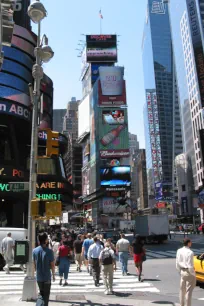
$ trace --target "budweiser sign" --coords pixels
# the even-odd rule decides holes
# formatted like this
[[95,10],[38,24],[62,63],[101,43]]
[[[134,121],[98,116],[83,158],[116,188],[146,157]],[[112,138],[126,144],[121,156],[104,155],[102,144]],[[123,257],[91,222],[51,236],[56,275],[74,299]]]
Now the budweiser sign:
[[100,157],[104,159],[109,158],[119,158],[128,157],[129,155],[129,149],[126,149],[122,150],[101,150],[100,153]]

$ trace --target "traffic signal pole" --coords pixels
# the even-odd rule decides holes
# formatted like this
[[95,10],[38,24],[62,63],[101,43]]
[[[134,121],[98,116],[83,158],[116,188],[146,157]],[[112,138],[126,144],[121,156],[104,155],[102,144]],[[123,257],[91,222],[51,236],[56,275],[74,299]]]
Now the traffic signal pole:
[[34,268],[32,256],[32,252],[35,245],[35,221],[33,221],[31,214],[31,203],[32,199],[36,197],[37,170],[38,145],[38,105],[40,97],[40,88],[41,80],[43,77],[43,70],[41,66],[40,49],[40,28],[41,23],[39,21],[38,26],[37,48],[35,49],[36,53],[35,52],[36,58],[36,63],[33,67],[34,86],[33,99],[32,127],[31,141],[30,164],[29,192],[28,215],[28,228],[29,250],[29,261],[27,265],[27,275],[24,280],[23,295],[22,300],[26,301],[33,300],[37,299],[36,280],[34,274]]

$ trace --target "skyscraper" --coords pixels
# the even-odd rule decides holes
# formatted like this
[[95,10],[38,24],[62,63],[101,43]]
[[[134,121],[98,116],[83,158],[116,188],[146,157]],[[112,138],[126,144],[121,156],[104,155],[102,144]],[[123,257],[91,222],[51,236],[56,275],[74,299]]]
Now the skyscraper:
[[54,109],[53,112],[53,130],[62,133],[63,129],[63,123],[64,117],[66,113],[67,110],[65,109]]
[[162,195],[159,200],[165,200],[165,196],[162,190],[168,189],[172,191],[168,195],[168,200],[172,201],[177,199],[176,181],[174,167],[174,162],[175,156],[183,152],[182,137],[180,117],[180,110],[177,89],[177,81],[175,72],[174,59],[172,49],[172,42],[168,6],[161,0],[156,1],[148,0],[146,20],[144,28],[144,32],[142,44],[144,79],[146,98],[146,102],[144,108],[145,134],[146,145],[147,175],[149,195],[155,194],[155,184],[160,183]]
[[[176,69],[179,88],[179,94],[181,106],[183,110],[184,140],[184,147],[187,157],[190,161],[192,167],[194,186],[196,191],[203,186],[203,164],[201,150],[201,146],[199,138],[199,130],[203,129],[204,90],[203,86],[204,78],[202,70],[204,63],[203,49],[204,47],[204,28],[203,30],[204,19],[203,14],[204,4],[203,0],[186,0],[182,1],[170,0],[169,5],[173,45],[175,57]],[[188,125],[188,130],[185,129]]]
[[73,97],[72,96],[71,101],[68,102],[67,106],[67,110],[65,115],[63,119],[63,133],[67,136],[71,137],[75,142],[78,137],[78,107],[80,100],[77,101],[75,97]]

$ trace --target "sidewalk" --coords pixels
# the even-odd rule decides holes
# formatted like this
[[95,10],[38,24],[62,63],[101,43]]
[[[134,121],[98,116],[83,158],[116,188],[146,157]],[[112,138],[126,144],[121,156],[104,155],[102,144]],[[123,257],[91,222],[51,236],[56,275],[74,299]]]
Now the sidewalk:
[[[49,302],[49,306],[64,306],[62,305],[71,306],[151,306],[158,305],[163,306],[161,305],[172,306],[179,306],[179,304],[173,303],[167,300],[163,301],[153,301],[133,299],[123,298],[119,297],[101,296],[92,295],[88,294],[90,295],[84,295],[84,299],[83,300],[79,299],[79,295],[74,298],[74,295],[70,296],[70,300],[65,296],[64,300],[62,295],[58,297],[58,301],[56,301],[56,297],[51,297],[51,301]],[[3,295],[0,300],[0,305],[3,306],[34,306],[37,304],[34,302],[25,302],[19,301],[21,297],[13,297],[4,299]]]

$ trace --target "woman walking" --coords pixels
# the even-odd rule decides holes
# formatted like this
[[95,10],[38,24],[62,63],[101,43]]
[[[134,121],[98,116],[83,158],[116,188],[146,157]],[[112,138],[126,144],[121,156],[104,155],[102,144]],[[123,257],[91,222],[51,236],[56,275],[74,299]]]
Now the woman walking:
[[58,240],[57,236],[54,236],[52,241],[53,241],[52,247],[54,255],[55,260],[56,260],[58,252],[58,250],[60,245],[59,238]]
[[70,265],[70,262],[69,257],[73,256],[72,255],[72,252],[70,248],[67,245],[67,241],[63,241],[63,245],[60,246],[58,250],[59,262],[59,271],[60,281],[59,285],[61,286],[62,284],[63,276],[64,274],[64,282],[63,286],[68,286],[68,282],[67,282]]
[[138,235],[136,235],[134,240],[132,244],[132,250],[134,261],[138,275],[138,280],[141,281],[142,270],[142,266],[144,259],[144,257],[146,253],[145,249],[143,245],[143,243],[140,236]]

